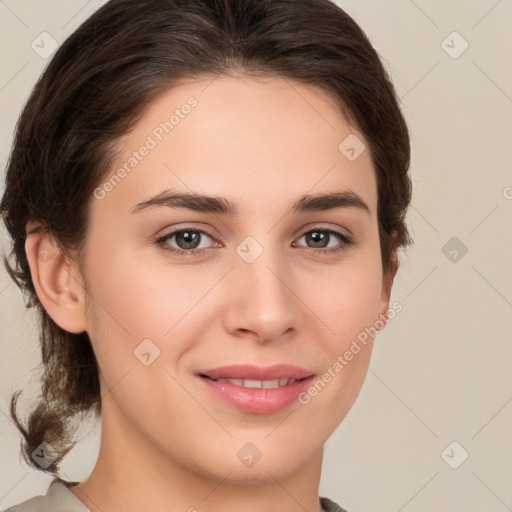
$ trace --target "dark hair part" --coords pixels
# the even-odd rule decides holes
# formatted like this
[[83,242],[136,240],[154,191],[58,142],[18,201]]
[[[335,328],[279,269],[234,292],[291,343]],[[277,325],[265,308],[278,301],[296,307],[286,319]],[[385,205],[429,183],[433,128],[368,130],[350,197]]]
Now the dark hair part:
[[[62,330],[44,310],[34,288],[25,250],[27,220],[38,219],[48,228],[63,251],[81,251],[86,237],[88,213],[93,191],[109,171],[117,139],[132,129],[152,99],[184,80],[216,75],[283,77],[320,88],[336,100],[342,112],[367,139],[375,168],[378,191],[378,222],[383,270],[390,270],[393,252],[412,243],[405,224],[405,215],[411,198],[409,133],[392,82],[367,37],[353,19],[329,0],[111,0],[91,16],[62,44],[35,86],[19,120],[7,170],[5,192],[0,205],[0,211],[13,242],[10,257],[14,259],[12,266],[6,256],[3,260],[11,277],[29,298],[26,306],[38,308],[43,368],[42,393],[24,428],[15,412],[19,391],[11,399],[11,414],[24,439],[22,454],[31,466],[55,474],[64,455],[75,445],[70,427],[77,414],[101,410],[98,365],[87,333],[73,334]],[[29,455],[45,440],[59,453],[56,459],[44,470]]]

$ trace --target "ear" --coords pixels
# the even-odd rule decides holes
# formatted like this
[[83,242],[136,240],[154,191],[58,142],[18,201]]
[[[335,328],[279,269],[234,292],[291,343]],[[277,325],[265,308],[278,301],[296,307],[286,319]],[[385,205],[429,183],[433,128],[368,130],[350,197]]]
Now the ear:
[[[387,324],[388,318],[388,313],[391,293],[393,282],[399,266],[397,250],[393,250],[390,260],[390,266],[389,270],[383,273],[381,289],[381,300],[379,310],[379,318]],[[393,232],[393,238],[396,238],[396,232]]]
[[43,226],[41,222],[31,219],[27,224],[26,229],[27,234],[25,245],[25,250],[29,265],[32,279],[37,295],[45,310],[57,325],[68,332],[79,333],[86,331],[85,304],[85,294],[77,262],[68,257],[61,251],[49,230],[44,228],[33,233],[34,229]]

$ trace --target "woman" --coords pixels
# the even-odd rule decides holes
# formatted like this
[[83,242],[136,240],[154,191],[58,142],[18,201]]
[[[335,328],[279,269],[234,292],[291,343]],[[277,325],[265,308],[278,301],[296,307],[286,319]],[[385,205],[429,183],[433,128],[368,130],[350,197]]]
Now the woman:
[[[47,492],[9,509],[13,512],[61,510],[103,512],[118,510],[259,511],[341,511],[345,509],[318,494],[324,443],[347,414],[358,395],[368,367],[374,336],[396,309],[388,303],[401,249],[411,243],[404,219],[411,195],[408,131],[391,81],[364,33],[348,15],[329,0],[148,0],[111,0],[66,39],[39,80],[21,116],[7,172],[1,211],[14,245],[7,269],[39,312],[44,370],[41,399],[25,425],[16,412],[17,393],[12,397],[11,414],[24,438],[23,454],[28,463],[55,476]],[[58,476],[59,463],[73,445],[73,429],[88,412],[101,417],[101,443],[97,464],[83,482],[68,482]]]

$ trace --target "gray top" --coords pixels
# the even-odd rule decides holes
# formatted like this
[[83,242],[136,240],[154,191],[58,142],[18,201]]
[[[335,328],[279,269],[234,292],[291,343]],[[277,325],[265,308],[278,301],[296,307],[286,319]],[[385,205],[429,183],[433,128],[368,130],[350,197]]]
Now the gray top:
[[[9,508],[4,512],[91,512],[68,488],[68,487],[79,482],[67,482],[56,477],[51,483],[45,496],[37,496],[29,499],[15,506]],[[325,512],[348,512],[328,498],[320,497],[320,503]]]

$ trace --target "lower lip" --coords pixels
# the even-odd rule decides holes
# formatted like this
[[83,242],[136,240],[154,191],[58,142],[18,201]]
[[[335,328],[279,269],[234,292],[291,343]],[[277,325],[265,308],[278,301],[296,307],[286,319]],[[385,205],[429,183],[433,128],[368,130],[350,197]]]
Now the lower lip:
[[228,403],[243,411],[252,413],[263,414],[269,414],[277,412],[293,404],[297,399],[298,395],[306,389],[310,384],[314,376],[309,377],[288,385],[275,388],[248,388],[240,386],[227,382],[218,382],[206,377],[198,376],[213,394]]

